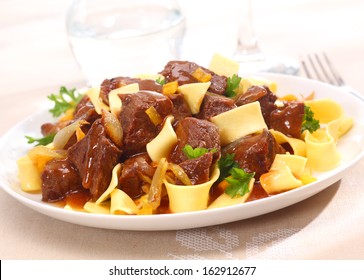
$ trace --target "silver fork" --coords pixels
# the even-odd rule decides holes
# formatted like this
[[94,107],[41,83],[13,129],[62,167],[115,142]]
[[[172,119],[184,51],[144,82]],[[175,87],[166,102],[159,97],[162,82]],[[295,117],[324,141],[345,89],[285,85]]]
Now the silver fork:
[[307,78],[319,80],[342,88],[358,96],[363,99],[362,95],[357,91],[346,84],[341,76],[331,62],[325,52],[323,52],[320,56],[317,52],[312,55],[308,54],[305,60],[305,57],[301,56],[301,62],[302,68]]

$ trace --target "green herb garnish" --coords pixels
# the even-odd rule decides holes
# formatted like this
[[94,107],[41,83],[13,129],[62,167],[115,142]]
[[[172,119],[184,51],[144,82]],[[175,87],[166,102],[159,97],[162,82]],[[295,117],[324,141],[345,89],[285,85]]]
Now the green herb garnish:
[[227,154],[218,161],[218,166],[220,170],[220,175],[218,181],[219,182],[225,179],[230,174],[230,170],[235,167],[239,167],[239,164],[235,161],[234,160],[235,154],[233,153],[231,154]]
[[242,196],[249,192],[249,184],[251,180],[255,175],[255,173],[248,173],[244,171],[244,170],[240,168],[235,167],[230,170],[230,176],[224,179],[230,184],[226,187],[225,193],[226,193],[232,198],[236,197],[237,195]]
[[164,77],[158,77],[156,80],[156,82],[162,86],[166,83],[166,81]]
[[320,128],[320,124],[318,120],[316,119],[314,119],[314,114],[312,111],[309,106],[305,105],[304,108],[304,115],[301,130],[301,132],[307,130],[311,133],[315,131]]
[[237,92],[236,92],[239,87],[240,82],[242,78],[235,74],[233,76],[228,78],[227,81],[227,86],[225,92],[225,96],[229,97],[231,98],[236,96]]
[[184,153],[188,158],[189,159],[194,159],[199,157],[209,152],[216,152],[217,150],[216,148],[210,149],[205,148],[201,147],[192,148],[194,147],[190,146],[192,145],[186,144],[183,149],[182,149]]
[[36,146],[42,145],[44,146],[49,144],[53,142],[55,135],[56,134],[49,134],[42,138],[34,138],[30,136],[25,136],[26,139],[28,139],[28,142],[26,143],[31,144],[36,143]]
[[220,174],[219,178],[217,182],[219,182],[225,179],[229,185],[226,187],[225,192],[233,198],[238,195],[242,196],[248,192],[249,192],[249,183],[251,179],[255,176],[255,173],[246,173],[243,169],[239,168],[239,164],[234,160],[235,154],[234,153],[230,154],[227,154],[218,161],[218,165],[220,170]]
[[83,96],[83,95],[76,93],[76,89],[70,89],[70,90],[63,86],[61,86],[58,95],[53,93],[47,97],[52,101],[54,101],[54,108],[49,110],[52,114],[54,117],[58,117],[69,109],[75,108]]

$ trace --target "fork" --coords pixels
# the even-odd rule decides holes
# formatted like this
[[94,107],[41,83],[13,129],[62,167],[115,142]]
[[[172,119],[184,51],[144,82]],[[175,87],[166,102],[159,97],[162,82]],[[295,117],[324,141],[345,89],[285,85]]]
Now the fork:
[[302,68],[307,78],[319,80],[339,87],[357,96],[362,99],[363,99],[362,95],[357,91],[346,84],[341,76],[335,68],[329,59],[327,55],[323,52],[320,56],[317,52],[312,55],[308,54],[306,61],[302,55],[300,60]]

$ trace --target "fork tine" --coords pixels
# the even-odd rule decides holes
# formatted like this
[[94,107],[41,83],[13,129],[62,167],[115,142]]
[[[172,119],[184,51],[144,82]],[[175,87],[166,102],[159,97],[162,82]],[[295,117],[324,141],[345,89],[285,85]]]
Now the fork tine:
[[325,60],[327,65],[328,65],[333,77],[334,77],[335,81],[336,81],[337,85],[341,86],[344,85],[344,81],[343,80],[336,70],[333,66],[331,62],[328,58],[326,54],[327,53],[323,53],[323,56]]
[[315,73],[316,76],[318,80],[324,81],[324,80],[321,76],[321,75],[316,66],[314,62],[313,61],[312,57],[309,55],[308,54],[308,59],[310,63],[311,67]]
[[[321,71],[325,77],[328,82],[328,83],[332,84],[336,84],[335,83],[327,72],[321,61],[321,60],[318,54],[316,53],[314,54],[317,62],[320,67]],[[324,59],[325,57],[326,62],[330,69],[330,71],[332,68],[330,63],[328,63],[328,59],[326,55],[323,52]],[[331,73],[333,74],[333,72],[331,71]],[[333,77],[334,75],[334,79],[335,78],[334,74]]]

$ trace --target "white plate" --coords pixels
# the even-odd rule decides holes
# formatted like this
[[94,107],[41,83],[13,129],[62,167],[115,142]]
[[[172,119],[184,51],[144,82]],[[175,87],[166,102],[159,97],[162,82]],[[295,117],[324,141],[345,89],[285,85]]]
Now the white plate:
[[31,146],[27,144],[24,135],[36,135],[42,123],[52,120],[47,110],[38,113],[25,120],[6,133],[0,141],[0,185],[11,196],[25,205],[41,213],[64,221],[87,226],[102,228],[125,230],[173,230],[207,226],[231,222],[253,217],[277,210],[299,202],[325,189],[343,177],[348,169],[361,159],[364,154],[364,101],[363,97],[349,93],[326,84],[301,78],[281,75],[265,74],[263,76],[277,82],[278,86],[278,94],[286,94],[290,93],[307,95],[314,90],[317,98],[330,97],[341,103],[348,115],[353,117],[355,121],[353,129],[339,141],[338,148],[342,155],[342,162],[340,166],[328,172],[317,174],[318,181],[291,191],[267,198],[238,205],[223,208],[185,213],[148,216],[117,216],[76,212],[65,210],[41,201],[41,195],[25,193],[20,188],[17,176],[16,160],[25,153]]

